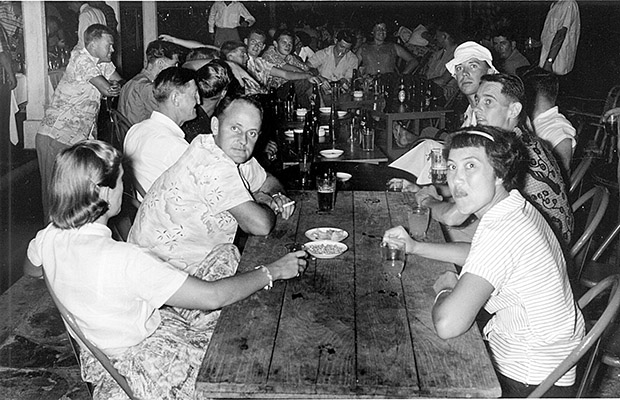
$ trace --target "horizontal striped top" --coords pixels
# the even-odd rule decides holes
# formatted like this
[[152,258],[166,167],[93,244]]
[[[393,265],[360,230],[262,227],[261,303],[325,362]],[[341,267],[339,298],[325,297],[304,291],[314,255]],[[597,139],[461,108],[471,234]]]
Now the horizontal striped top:
[[[489,342],[495,367],[501,374],[520,382],[535,386],[545,379],[555,368],[577,345],[584,335],[585,330],[583,318],[573,297],[566,270],[566,265],[560,245],[551,229],[542,216],[518,191],[512,190],[509,197],[496,205],[483,216],[472,241],[471,250],[461,273],[471,273],[483,278],[493,285],[494,290],[484,307],[489,313],[495,314],[484,329],[484,333]],[[555,383],[560,386],[571,386],[575,380],[575,367]]]

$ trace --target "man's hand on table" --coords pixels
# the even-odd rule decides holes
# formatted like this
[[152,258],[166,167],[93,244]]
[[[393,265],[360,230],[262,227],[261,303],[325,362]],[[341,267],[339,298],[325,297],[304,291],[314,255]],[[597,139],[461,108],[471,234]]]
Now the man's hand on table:
[[263,204],[267,205],[276,215],[280,213],[285,220],[289,218],[294,213],[295,209],[295,204],[293,200],[292,200],[284,194],[278,193],[272,195],[262,192],[260,192],[254,195],[256,201]]
[[429,199],[435,200],[439,202],[443,201],[443,196],[439,195],[434,185],[430,185],[421,188],[415,195],[417,203],[420,205],[426,205],[423,203]]

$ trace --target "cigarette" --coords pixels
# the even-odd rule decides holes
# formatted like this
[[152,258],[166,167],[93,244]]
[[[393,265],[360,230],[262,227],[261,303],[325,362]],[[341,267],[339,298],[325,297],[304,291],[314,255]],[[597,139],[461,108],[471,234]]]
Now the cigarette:
[[286,203],[281,206],[283,208],[291,206],[295,204],[295,201],[290,201]]

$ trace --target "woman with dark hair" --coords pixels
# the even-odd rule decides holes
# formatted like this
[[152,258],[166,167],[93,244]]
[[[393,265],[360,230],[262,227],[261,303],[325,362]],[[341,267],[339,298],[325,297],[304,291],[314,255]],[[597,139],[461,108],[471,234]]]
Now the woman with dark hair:
[[[263,288],[270,288],[275,280],[295,277],[305,268],[304,251],[291,253],[270,264],[257,266],[253,271],[235,275],[240,253],[233,244],[225,244],[215,247],[192,275],[175,268],[134,244],[114,241],[106,222],[120,211],[123,191],[121,154],[106,142],[90,140],[78,143],[62,151],[56,159],[50,193],[50,224],[38,233],[29,246],[25,274],[40,277],[45,274],[53,291],[59,300],[76,318],[77,323],[86,336],[111,359],[113,365],[127,380],[136,398],[149,399],[193,398],[197,374],[219,315],[219,311],[212,312],[242,299]],[[122,390],[88,351],[83,349],[80,354],[82,374],[85,380],[95,385],[94,399],[125,398]]]
[[[493,362],[502,386],[503,397],[525,397],[553,371],[579,343],[585,331],[583,318],[574,300],[560,243],[543,217],[516,189],[525,169],[525,150],[522,143],[514,132],[486,126],[464,128],[454,134],[447,145],[448,161],[447,182],[459,212],[476,215],[480,220],[471,244],[462,242],[440,243],[417,242],[411,239],[403,227],[392,228],[383,235],[386,242],[404,241],[407,253],[462,265],[461,273],[446,272],[439,277],[433,286],[436,296],[432,312],[433,321],[437,334],[444,339],[456,337],[468,331],[482,307],[493,316],[484,328],[485,339],[488,340]],[[574,367],[546,394],[551,397],[573,397],[576,372]]]

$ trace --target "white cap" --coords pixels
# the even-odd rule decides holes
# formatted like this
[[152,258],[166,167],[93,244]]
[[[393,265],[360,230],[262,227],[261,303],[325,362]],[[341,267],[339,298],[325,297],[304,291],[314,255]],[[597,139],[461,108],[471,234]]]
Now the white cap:
[[454,52],[454,58],[446,64],[446,69],[453,75],[455,75],[455,66],[465,62],[473,58],[486,62],[490,67],[489,74],[495,74],[499,71],[492,65],[492,54],[487,48],[473,41],[469,41],[463,43],[456,48]]

